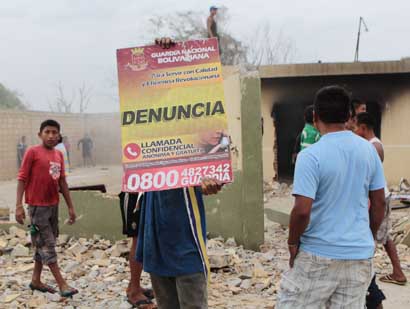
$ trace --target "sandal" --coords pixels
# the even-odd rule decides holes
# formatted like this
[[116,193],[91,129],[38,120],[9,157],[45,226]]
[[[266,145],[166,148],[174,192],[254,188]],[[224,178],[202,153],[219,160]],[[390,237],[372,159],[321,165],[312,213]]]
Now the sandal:
[[407,281],[398,281],[394,279],[393,279],[391,275],[387,275],[385,276],[384,276],[379,279],[381,282],[388,283],[396,284],[402,286],[406,285]]
[[44,283],[42,287],[35,286],[32,282],[31,284],[30,282],[29,287],[32,291],[38,291],[44,293],[48,293],[46,292],[53,294],[57,292],[52,286],[45,284]]
[[60,293],[61,297],[68,298],[69,298],[78,293],[78,290],[74,288],[69,288],[68,290],[60,291]]
[[[132,305],[132,308],[143,309],[145,309],[145,306],[148,305],[154,305],[154,304],[150,299],[135,301],[137,302],[132,302],[127,296],[127,302]],[[152,307],[155,308],[157,307]]]
[[143,291],[143,295],[148,298],[150,299],[154,299],[155,297],[154,293],[152,289],[144,289]]

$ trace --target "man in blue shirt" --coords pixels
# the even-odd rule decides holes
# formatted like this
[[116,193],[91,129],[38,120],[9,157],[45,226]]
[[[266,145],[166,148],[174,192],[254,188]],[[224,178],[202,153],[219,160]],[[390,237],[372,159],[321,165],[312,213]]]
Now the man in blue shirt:
[[137,260],[143,263],[143,268],[150,276],[159,309],[176,309],[180,308],[201,309],[207,308],[207,279],[210,271],[206,248],[206,235],[205,212],[202,194],[216,194],[222,186],[215,180],[204,180],[201,187],[194,187],[145,193],[143,198],[137,254]]
[[[150,276],[157,303],[159,309],[208,309],[207,298],[207,287],[210,268],[206,250],[206,227],[204,203],[201,195],[210,195],[218,193],[224,185],[213,179],[202,179],[201,185],[197,187],[182,188],[170,190],[148,192],[143,195],[136,256],[136,260],[143,264],[143,268]],[[166,49],[172,47],[175,43],[172,39],[168,38],[155,39],[156,44]]]
[[[350,113],[350,98],[345,89],[338,86],[330,86],[319,90],[315,97],[314,108],[315,125],[323,136],[318,142],[302,151],[298,157],[295,170],[294,187],[295,204],[291,214],[288,241],[290,256],[290,270],[283,275],[278,298],[277,309],[290,308],[364,308],[366,292],[372,276],[372,258],[375,250],[374,237],[383,219],[385,202],[384,193],[385,180],[382,165],[373,146],[365,140],[346,130],[345,125]],[[368,202],[369,198],[372,206],[369,211]]]

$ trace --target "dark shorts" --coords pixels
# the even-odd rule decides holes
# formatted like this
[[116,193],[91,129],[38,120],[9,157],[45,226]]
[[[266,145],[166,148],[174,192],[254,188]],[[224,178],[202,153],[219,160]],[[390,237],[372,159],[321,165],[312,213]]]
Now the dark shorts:
[[140,217],[140,209],[138,203],[138,199],[139,193],[134,193],[122,192],[119,194],[120,202],[120,207],[122,219],[123,227],[123,234],[129,237],[137,237],[138,233]]
[[161,277],[151,273],[150,275],[153,288],[158,306],[158,308],[167,309],[183,308],[202,309],[208,309],[207,292],[207,279],[203,272],[175,277]]
[[31,238],[35,253],[34,254],[34,260],[46,265],[52,264],[57,262],[57,256],[55,248],[56,244],[56,240],[59,232],[58,227],[58,206],[29,206],[29,215],[31,220],[31,224],[34,228],[34,232],[31,232]]
[[386,299],[386,298],[383,292],[381,291],[376,282],[376,276],[374,276],[368,289],[368,292],[366,298],[366,308],[371,309],[377,309],[380,304],[382,304],[382,301]]
[[92,157],[92,151],[90,150],[83,150],[82,155],[83,158],[88,158]]

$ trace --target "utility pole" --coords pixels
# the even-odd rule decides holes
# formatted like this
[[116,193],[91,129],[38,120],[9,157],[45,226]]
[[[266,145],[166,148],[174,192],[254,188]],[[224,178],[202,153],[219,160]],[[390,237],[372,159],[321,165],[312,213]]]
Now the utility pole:
[[363,18],[364,17],[360,17],[359,21],[359,25],[358,32],[356,48],[354,61],[357,62],[359,61],[359,53],[360,43],[361,29],[362,23],[366,32],[368,32],[369,31],[367,26]]

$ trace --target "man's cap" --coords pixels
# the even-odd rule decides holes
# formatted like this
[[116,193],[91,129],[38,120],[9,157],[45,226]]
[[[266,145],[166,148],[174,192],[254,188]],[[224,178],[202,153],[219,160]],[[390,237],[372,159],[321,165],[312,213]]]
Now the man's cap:
[[214,6],[211,6],[210,8],[210,12],[212,10],[218,10],[218,7]]

